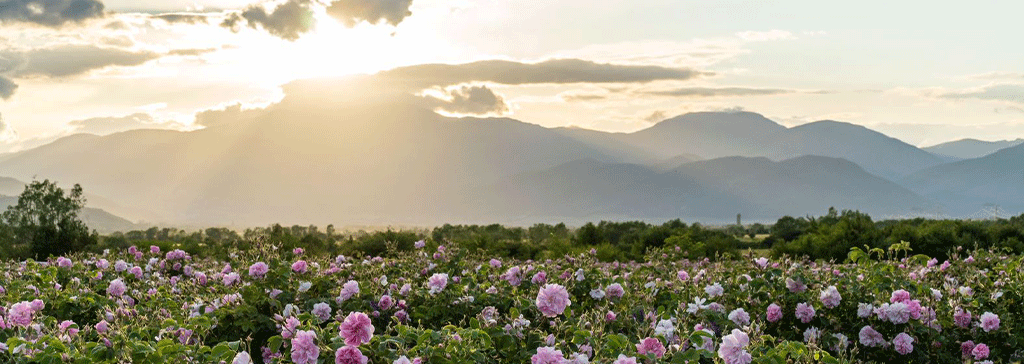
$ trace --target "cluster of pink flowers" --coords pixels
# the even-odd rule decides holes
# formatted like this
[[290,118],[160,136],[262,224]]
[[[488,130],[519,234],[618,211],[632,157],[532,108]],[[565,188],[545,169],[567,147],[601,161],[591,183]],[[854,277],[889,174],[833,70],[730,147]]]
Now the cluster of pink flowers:
[[750,321],[750,315],[742,308],[738,308],[729,313],[728,318],[738,326],[744,326],[749,325]]
[[342,285],[342,289],[339,296],[337,300],[339,303],[347,300],[360,293],[358,281],[351,280]]
[[895,350],[902,355],[908,354],[912,352],[914,348],[913,347],[914,338],[907,334],[901,332],[893,339],[892,343]]
[[311,331],[297,331],[291,341],[292,348],[291,351],[291,358],[294,363],[299,364],[316,364],[319,357],[320,349],[316,342],[317,337],[315,332]]
[[830,286],[824,290],[820,294],[820,300],[826,308],[835,308],[840,304],[841,300],[841,296],[836,287],[834,286]]
[[718,352],[718,356],[727,364],[749,364],[752,360],[751,354],[744,349],[749,343],[749,338],[747,334],[737,329],[733,329],[730,335],[723,336]]
[[269,269],[268,265],[263,262],[258,262],[251,265],[248,272],[250,277],[254,277],[259,278],[264,277],[268,273]]
[[815,309],[810,304],[806,303],[799,303],[796,308],[795,315],[800,321],[804,323],[808,323],[814,318],[815,314]]
[[[187,260],[191,259],[188,253],[179,249],[176,249],[165,254],[165,259],[169,261],[180,260]],[[159,253],[159,247],[154,246],[151,248],[157,248],[152,253]]]
[[531,364],[565,364],[567,360],[562,352],[552,347],[538,347],[536,353],[531,358]]
[[[335,353],[335,364],[368,364],[368,358],[356,347],[347,345],[338,349]],[[407,358],[405,362],[409,362]],[[394,362],[399,364],[399,361]]]
[[536,306],[546,317],[554,317],[562,314],[571,303],[568,292],[563,286],[556,284],[547,284],[540,289],[536,300]]
[[966,341],[961,344],[961,348],[962,354],[964,358],[972,358],[972,356],[974,360],[980,360],[987,359],[990,354],[990,350],[987,344],[976,344],[972,341]]
[[995,314],[990,312],[985,312],[979,317],[980,325],[985,332],[988,332],[999,329],[1000,325],[1000,321],[999,317]]
[[777,322],[782,318],[783,314],[782,310],[780,306],[774,303],[769,305],[766,311],[766,319],[770,322]]
[[345,341],[346,345],[354,346],[358,346],[362,344],[367,343],[372,339],[375,329],[369,317],[365,314],[361,312],[354,312],[349,314],[340,326],[340,335]]
[[970,311],[966,311],[959,307],[957,307],[954,313],[954,324],[962,328],[966,328],[970,327],[972,319],[972,315]]
[[68,268],[72,267],[73,263],[71,260],[65,257],[58,257],[56,262],[58,267],[64,268]]
[[666,348],[659,339],[651,337],[647,337],[638,344],[636,344],[637,352],[642,355],[653,355],[657,358],[662,358],[666,353]]
[[[513,286],[518,286],[521,284],[523,277],[522,278],[521,268],[517,266],[511,266],[500,278],[506,281]],[[499,265],[500,267],[500,260]]]
[[127,287],[120,278],[119,278],[110,282],[107,288],[107,294],[114,296],[119,297],[123,296],[127,289]]
[[323,321],[330,319],[331,315],[332,309],[329,304],[321,302],[316,304],[315,304],[311,312],[319,319]]
[[8,320],[10,324],[22,327],[27,327],[31,324],[34,314],[42,308],[40,304],[34,304],[35,301],[43,302],[39,300],[36,300],[32,302],[28,302],[24,301],[13,304],[8,312]]
[[613,283],[606,287],[605,292],[610,298],[621,298],[625,295],[625,291],[622,285],[618,283]]
[[307,272],[308,268],[308,263],[304,260],[298,260],[291,265],[291,268],[293,272],[301,274]]
[[442,292],[447,285],[449,276],[445,273],[435,273],[428,279],[428,283],[429,293],[432,295]]

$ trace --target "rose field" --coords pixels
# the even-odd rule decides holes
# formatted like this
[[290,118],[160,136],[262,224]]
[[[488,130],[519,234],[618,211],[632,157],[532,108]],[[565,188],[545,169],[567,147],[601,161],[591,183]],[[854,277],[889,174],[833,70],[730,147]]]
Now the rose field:
[[97,362],[172,363],[468,363],[787,363],[802,362],[995,363],[1018,362],[1024,357],[1024,273],[1021,256],[986,250],[958,250],[942,261],[911,253],[906,244],[868,251],[853,249],[842,263],[759,257],[749,252],[741,259],[687,260],[678,247],[649,251],[643,263],[599,262],[592,252],[539,261],[496,258],[431,241],[417,243],[415,250],[382,257],[320,256],[260,243],[225,260],[192,256],[184,251],[145,247],[22,262],[8,261],[0,269],[0,363],[93,363]]

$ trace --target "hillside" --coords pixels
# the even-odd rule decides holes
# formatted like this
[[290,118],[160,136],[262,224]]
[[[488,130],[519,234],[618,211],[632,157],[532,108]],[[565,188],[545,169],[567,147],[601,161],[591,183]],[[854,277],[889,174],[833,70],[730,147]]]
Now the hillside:
[[1019,145],[1024,143],[1024,139],[993,141],[983,141],[975,139],[963,139],[923,148],[924,150],[941,157],[946,157],[952,161],[958,160],[978,158],[991,154],[999,150]]
[[738,212],[749,218],[769,220],[785,215],[819,214],[834,206],[882,215],[903,213],[932,206],[929,201],[896,184],[874,176],[849,161],[824,157],[800,157],[776,163],[766,158],[726,157],[711,160],[689,163],[667,172],[660,172],[644,166],[629,164],[602,163],[591,159],[575,161],[541,171],[518,175],[477,192],[474,199],[465,205],[481,209],[471,210],[466,215],[474,214],[502,216],[506,220],[530,222],[534,219],[554,218],[588,220],[628,217],[652,219],[683,217],[717,222],[731,221]]
[[987,204],[994,204],[1011,213],[1019,213],[1024,211],[1024,143],[1017,146],[1000,150],[984,157],[943,164],[917,172],[903,179],[901,183],[920,194],[931,197],[943,203],[952,214],[971,214],[976,212]]

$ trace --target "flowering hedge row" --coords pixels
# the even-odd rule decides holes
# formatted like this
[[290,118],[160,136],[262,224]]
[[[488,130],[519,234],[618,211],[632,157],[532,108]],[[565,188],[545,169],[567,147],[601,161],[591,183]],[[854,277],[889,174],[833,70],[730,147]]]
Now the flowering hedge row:
[[646,263],[600,263],[590,254],[547,261],[518,261],[481,256],[420,241],[417,252],[386,258],[313,257],[264,244],[223,261],[193,257],[181,251],[138,250],[56,258],[46,262],[6,262],[0,268],[0,362],[83,363],[103,362],[446,363],[670,363],[905,362],[909,363],[1018,362],[1024,355],[1022,258],[982,250],[955,254],[943,262],[919,256],[894,258],[901,251],[850,252],[850,262],[839,264],[748,257],[741,260],[689,261],[677,248],[651,253]]

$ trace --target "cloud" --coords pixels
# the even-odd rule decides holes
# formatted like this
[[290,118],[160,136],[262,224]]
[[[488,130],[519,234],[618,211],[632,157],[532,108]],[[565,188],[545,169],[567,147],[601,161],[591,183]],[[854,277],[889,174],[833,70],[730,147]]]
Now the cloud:
[[208,22],[210,15],[202,13],[165,13],[161,14],[152,15],[152,18],[162,20],[168,23],[197,24],[204,24]]
[[78,23],[88,19],[103,17],[104,4],[97,0],[0,0],[0,23],[16,22],[29,23],[52,27],[59,27],[69,23]]
[[113,48],[104,48],[88,45],[63,45],[58,47],[33,49],[28,51],[0,51],[0,73],[15,77],[68,77],[111,66],[135,66],[160,57],[162,54],[151,52],[136,52]]
[[656,123],[664,120],[668,118],[667,114],[665,111],[661,110],[657,110],[653,112],[648,116],[644,118],[644,120],[650,123]]
[[791,32],[783,30],[771,30],[769,31],[745,31],[736,33],[737,37],[745,41],[752,42],[782,40],[797,39]]
[[989,80],[1020,80],[1024,79],[1024,73],[1012,72],[989,72],[970,76],[968,77],[974,79]]
[[0,75],[0,99],[6,100],[13,96],[18,87],[18,85],[11,80]]
[[947,99],[973,99],[995,101],[1006,101],[1018,104],[1024,104],[1024,85],[1020,84],[993,84],[978,88],[956,91],[940,92],[935,96]]
[[404,67],[380,73],[383,77],[425,87],[477,82],[491,82],[510,85],[540,84],[599,83],[645,83],[660,80],[687,80],[710,74],[690,69],[642,65],[624,65],[597,63],[578,59],[557,59],[536,63],[523,63],[511,61],[493,60],[454,65],[444,64],[429,64]]
[[642,92],[645,94],[663,96],[694,97],[730,97],[749,96],[772,95],[784,94],[798,92],[793,90],[762,88],[728,87],[715,88],[709,87],[685,87],[670,90],[658,91],[650,91]]
[[576,90],[578,91],[569,91],[563,92],[558,95],[563,101],[568,102],[581,102],[603,100],[609,98],[609,93],[599,93],[584,91]]
[[509,110],[508,106],[503,98],[484,85],[463,85],[446,88],[443,98],[430,97],[438,101],[438,108],[442,111],[454,114],[484,115],[491,114],[501,115],[506,114]]
[[413,0],[339,0],[332,3],[327,8],[327,13],[351,27],[362,21],[372,24],[376,24],[384,21],[391,25],[396,26],[406,18],[412,14],[410,8]]
[[174,56],[197,56],[217,51],[220,48],[204,48],[200,49],[177,49],[168,51],[165,55]]
[[137,113],[131,115],[116,117],[101,117],[72,121],[68,125],[72,127],[74,132],[104,135],[135,129],[153,128],[159,124],[150,114],[144,113]]
[[5,143],[14,141],[18,139],[18,135],[16,131],[8,124],[4,121],[2,115],[0,115],[0,141]]
[[199,126],[208,127],[213,127],[243,121],[252,120],[263,113],[264,109],[243,109],[241,103],[227,106],[223,108],[206,110],[196,113],[194,124]]
[[302,35],[314,29],[315,25],[314,13],[312,0],[290,0],[279,5],[270,12],[261,4],[252,5],[237,13],[230,13],[221,25],[236,31],[244,24],[254,29],[262,28],[271,34],[286,40],[294,41]]
[[[352,27],[361,22],[376,24],[383,22],[396,26],[411,14],[410,7],[413,0],[288,0],[268,11],[269,3],[250,5],[241,11],[228,14],[221,25],[237,32],[243,25],[255,29],[262,29],[277,37],[293,41],[316,28],[315,14],[322,9],[330,16],[344,23],[347,27]],[[196,14],[164,14],[157,17],[170,22],[200,22]]]

